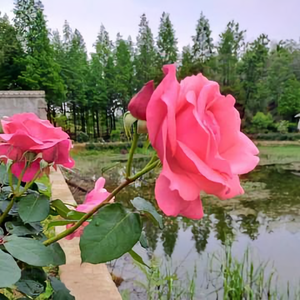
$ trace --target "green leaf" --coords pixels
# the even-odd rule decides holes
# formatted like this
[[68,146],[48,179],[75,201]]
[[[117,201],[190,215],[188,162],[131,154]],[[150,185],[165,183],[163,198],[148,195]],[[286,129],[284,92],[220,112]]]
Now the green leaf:
[[67,214],[67,218],[73,220],[78,220],[82,218],[85,214],[85,213],[73,210],[69,210],[71,211]]
[[73,224],[77,222],[78,220],[66,220],[61,221],[53,221],[49,222],[48,227],[47,225],[47,229],[49,229],[53,227],[60,226],[64,226],[69,224]]
[[[8,185],[9,183],[9,181],[7,169],[6,165],[2,164],[0,164],[0,183],[3,185]],[[18,182],[18,180],[13,174],[12,178],[12,182],[13,184],[17,184]]]
[[[6,208],[7,208],[11,201],[9,200],[5,201],[1,201],[0,204],[0,209],[3,213],[4,212]],[[13,216],[17,216],[18,214],[18,209],[16,204],[15,203],[9,212],[9,215]]]
[[93,218],[90,224],[85,228],[80,240],[80,245],[82,262],[87,262],[96,264],[106,262],[118,258],[130,250],[136,243],[139,239],[142,231],[142,226],[139,214],[128,211],[119,203],[106,204]]
[[69,290],[66,287],[61,281],[54,277],[49,277],[51,285],[54,291],[53,298],[51,299],[56,300],[75,300],[75,297],[71,295]]
[[14,284],[20,279],[21,275],[21,271],[17,264],[11,255],[8,254],[0,250],[0,288],[10,287]]
[[148,242],[147,240],[144,232],[142,232],[139,240],[140,243],[143,248],[148,249]]
[[22,261],[30,265],[35,266],[46,266],[53,263],[52,253],[51,249],[43,245],[41,241],[36,240],[29,238],[20,237],[13,235],[5,238],[4,241],[5,241],[4,246],[7,251],[13,256],[17,259]]
[[156,209],[155,208],[151,203],[140,197],[137,197],[132,200],[131,201],[132,205],[139,211],[141,211],[145,213],[150,219],[162,229],[163,227],[163,219],[161,215],[157,213]]
[[10,299],[5,296],[6,295],[1,294],[0,295],[0,300],[8,300]]
[[26,224],[26,225],[20,222],[19,222],[10,221],[5,223],[5,227],[7,231],[11,234],[13,234],[19,236],[38,235],[43,229],[41,225],[39,227],[35,224]]
[[32,297],[36,297],[45,291],[46,287],[46,283],[47,277],[46,273],[44,272],[42,268],[30,267],[25,269],[22,272],[21,278],[16,284],[17,287],[20,292],[27,295],[28,296]]
[[27,223],[41,221],[45,219],[46,219],[49,214],[50,206],[49,198],[44,195],[39,194],[37,193],[33,193],[35,194],[30,194],[24,197],[20,198],[19,203],[18,201],[19,214],[24,223]]
[[151,268],[143,261],[142,257],[133,250],[132,249],[128,252],[135,261],[149,268]]
[[44,292],[44,286],[40,283],[36,281],[28,279],[24,280],[21,279],[21,280],[16,283],[16,285],[19,291],[22,293],[32,297],[33,296],[37,296]]
[[75,220],[79,220],[83,215],[85,215],[84,213],[73,210],[71,210],[60,200],[58,199],[51,202],[51,207],[55,209],[58,214],[65,219]]
[[63,265],[66,264],[66,257],[64,252],[59,243],[54,243],[48,246],[48,248],[50,248],[52,252],[53,264],[57,266]]

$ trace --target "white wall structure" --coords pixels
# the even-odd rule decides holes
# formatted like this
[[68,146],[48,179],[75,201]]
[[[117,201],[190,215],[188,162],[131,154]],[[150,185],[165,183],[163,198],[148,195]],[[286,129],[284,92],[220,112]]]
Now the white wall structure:
[[46,114],[47,105],[45,99],[45,91],[25,91],[19,90],[21,91],[0,91],[0,118],[2,119],[3,116],[11,116],[17,113],[30,112],[34,113],[42,119],[47,119],[47,112]]

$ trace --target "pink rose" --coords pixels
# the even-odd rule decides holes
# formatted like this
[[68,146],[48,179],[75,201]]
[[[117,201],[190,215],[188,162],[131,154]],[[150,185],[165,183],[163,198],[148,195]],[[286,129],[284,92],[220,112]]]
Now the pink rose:
[[131,100],[128,106],[128,109],[132,115],[136,118],[140,120],[146,120],[146,109],[149,101],[154,91],[154,81],[152,80],[147,83],[144,86]]
[[[77,206],[76,210],[80,212],[84,212],[86,213],[88,212],[96,206],[104,201],[110,194],[104,187],[105,183],[105,178],[101,177],[96,181],[95,187],[91,192],[87,194],[85,200],[83,204]],[[66,239],[70,240],[74,238],[75,237],[79,237],[82,235],[84,228],[85,227],[90,223],[88,222],[84,222],[81,227],[80,227],[74,232],[66,237]],[[68,224],[66,228],[69,228],[73,226],[72,224]],[[112,199],[110,202],[114,201]]]
[[0,157],[3,160],[10,159],[14,161],[12,168],[13,174],[19,177],[24,167],[30,153],[35,157],[32,161],[29,167],[23,176],[22,180],[26,182],[32,180],[34,176],[39,169],[41,159],[44,159],[46,162],[51,163],[56,167],[56,165],[62,165],[69,168],[74,167],[74,161],[70,158],[69,153],[72,145],[68,135],[60,128],[56,128],[47,120],[42,120],[32,113],[24,113],[14,115],[1,121],[4,133],[5,134],[0,134]]
[[220,95],[219,86],[216,82],[210,81],[202,75],[187,77],[179,83],[176,78],[176,65],[168,65],[163,68],[165,77],[152,95],[147,107],[146,117],[149,136],[152,145],[156,150],[163,165],[161,174],[156,182],[155,193],[158,205],[166,215],[173,216],[181,215],[198,220],[204,215],[200,198],[200,191],[215,195],[222,199],[227,199],[243,193],[243,189],[240,185],[239,174],[244,174],[252,170],[258,163],[258,150],[251,140],[240,131],[241,120],[238,111],[234,108],[235,100],[231,95],[226,96]]

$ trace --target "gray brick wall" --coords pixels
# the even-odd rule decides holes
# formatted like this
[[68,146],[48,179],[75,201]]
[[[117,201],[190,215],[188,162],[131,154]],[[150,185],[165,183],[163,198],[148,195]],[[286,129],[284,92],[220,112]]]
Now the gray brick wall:
[[47,119],[46,109],[47,107],[45,99],[45,91],[0,91],[0,119],[4,116],[10,116],[17,113],[28,112],[33,112],[42,119]]

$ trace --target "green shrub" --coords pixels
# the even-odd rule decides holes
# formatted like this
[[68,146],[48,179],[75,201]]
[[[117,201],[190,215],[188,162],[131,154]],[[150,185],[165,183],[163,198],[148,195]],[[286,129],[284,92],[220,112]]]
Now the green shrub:
[[297,132],[298,130],[297,125],[298,127],[298,123],[295,123],[289,122],[288,127],[288,132]]
[[68,120],[66,116],[64,115],[58,115],[60,116],[56,116],[54,120],[55,120],[56,126],[61,127],[62,127],[63,130],[68,131],[69,129]]
[[110,139],[113,143],[114,142],[120,141],[120,138],[121,134],[119,130],[112,130],[110,135]]
[[271,113],[265,114],[261,112],[257,112],[255,116],[253,118],[251,124],[252,122],[252,132],[267,132],[274,129],[274,123]]
[[288,131],[289,122],[285,120],[280,121],[277,125],[277,130],[279,133],[286,134]]
[[247,135],[252,139],[257,140],[276,141],[296,141],[300,140],[300,133],[285,133],[285,134],[277,132],[271,132],[269,133],[263,133],[253,134]]
[[84,143],[89,141],[89,136],[88,134],[81,131],[80,130],[77,134],[76,141],[80,143]]

